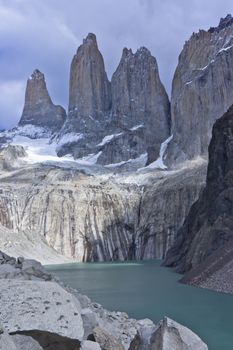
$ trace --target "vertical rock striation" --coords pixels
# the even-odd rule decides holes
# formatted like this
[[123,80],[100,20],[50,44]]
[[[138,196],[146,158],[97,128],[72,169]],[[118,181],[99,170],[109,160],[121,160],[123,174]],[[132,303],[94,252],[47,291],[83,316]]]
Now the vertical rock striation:
[[[23,251],[23,244],[27,249],[28,243],[18,244],[19,240],[24,242],[27,237],[33,237],[33,242],[37,243],[37,251],[43,251],[44,247],[37,236],[45,238],[48,244],[66,257],[72,257],[79,261],[101,261],[143,259],[162,259],[175,240],[177,232],[181,226],[191,206],[197,198],[202,187],[205,176],[205,165],[194,169],[187,169],[168,176],[161,174],[151,174],[145,182],[143,174],[141,179],[134,174],[136,183],[120,180],[118,176],[106,179],[101,175],[92,176],[84,175],[80,170],[56,168],[46,165],[33,167],[26,167],[14,172],[10,172],[1,177],[0,196],[0,221],[1,225],[19,234],[9,239],[9,245],[3,247],[10,253],[14,247],[14,239],[18,240],[16,249]],[[1,232],[0,247],[8,239]],[[43,255],[50,253],[48,248]]]
[[46,84],[44,76],[40,71],[36,69],[28,80],[27,83],[25,98],[25,102],[22,115],[19,124],[20,126],[31,125],[39,127],[46,128],[51,131],[55,132],[59,131],[63,124],[66,118],[66,113],[63,107],[54,105],[49,95]]
[[212,127],[217,118],[227,111],[233,100],[233,72],[232,68],[233,60],[233,18],[229,14],[225,19],[221,19],[219,26],[215,28],[211,28],[207,31],[201,30],[197,33],[193,34],[189,40],[185,43],[183,50],[180,55],[178,64],[173,81],[171,102],[172,124],[173,139],[170,143],[167,152],[167,164],[174,166],[184,161],[207,153],[208,146],[211,136]]

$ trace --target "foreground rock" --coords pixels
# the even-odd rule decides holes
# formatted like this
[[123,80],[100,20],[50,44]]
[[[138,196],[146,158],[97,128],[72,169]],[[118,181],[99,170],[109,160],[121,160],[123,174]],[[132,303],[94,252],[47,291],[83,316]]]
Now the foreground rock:
[[98,343],[91,341],[85,340],[87,341],[83,341],[81,345],[81,350],[101,350],[100,345]]
[[221,19],[219,26],[215,28],[211,28],[207,31],[203,30],[193,34],[189,40],[185,43],[183,50],[180,55],[178,64],[173,81],[171,104],[173,140],[169,144],[166,162],[172,166],[176,165],[187,159],[191,159],[201,154],[206,154],[211,137],[212,127],[217,118],[221,117],[231,105],[233,100],[233,72],[231,68],[233,63],[233,23],[232,16],[228,15],[225,19]]
[[64,109],[60,106],[55,106],[52,101],[49,95],[46,85],[45,79],[43,74],[39,70],[35,70],[27,82],[27,85],[25,97],[25,102],[23,112],[20,120],[19,125],[20,126],[30,125],[44,128],[51,132],[59,131],[66,118],[66,113]]
[[[0,310],[0,345],[0,350],[46,350],[80,350],[153,350],[157,338],[166,343],[167,334],[162,334],[159,328],[149,320],[138,320],[131,319],[123,312],[110,312],[104,309],[101,305],[94,303],[87,297],[69,287],[64,287],[60,282],[56,282],[53,276],[43,273],[43,268],[38,262],[12,258],[1,252],[0,266],[6,270],[10,267],[17,269],[17,264],[36,267],[29,271],[31,278],[24,274],[16,274],[9,279],[0,274],[0,293],[1,297]],[[201,347],[201,341],[197,342],[198,337],[186,328],[173,322],[173,328],[176,327],[181,333],[182,340],[186,345],[193,344],[192,350],[198,350],[207,349],[207,347]]]
[[[209,161],[206,187],[203,192],[198,201],[193,205],[185,222],[178,234],[178,238],[175,244],[168,254],[166,261],[167,265],[171,266],[175,266],[178,271],[186,272],[193,268],[197,268],[197,277],[193,276],[193,280],[199,276],[202,284],[206,280],[232,262],[233,216],[233,192],[232,188],[233,158],[233,145],[232,141],[233,123],[233,107],[231,107],[227,113],[215,123],[213,130],[213,134],[209,149]],[[232,290],[232,286],[230,282],[231,277],[227,274],[225,284],[225,290]],[[200,263],[204,263],[204,267],[202,271],[198,268]],[[229,280],[229,287],[228,285],[227,276]]]
[[168,318],[164,318],[164,320],[160,322],[159,327],[156,331],[153,337],[152,342],[151,350],[193,350],[195,349],[200,350],[207,350],[208,348],[206,344],[202,342],[202,340],[195,334],[187,328]]
[[96,327],[93,331],[93,339],[99,344],[102,349],[115,350],[124,350],[124,348],[123,346],[118,339],[109,333],[104,329],[100,327]]
[[12,280],[5,279],[1,281],[1,314],[0,319],[8,333],[23,332],[33,331],[33,330],[51,333],[55,333],[63,337],[74,339],[81,341],[84,333],[81,315],[81,306],[77,299],[71,295],[56,283],[35,280],[31,281]]
[[3,328],[0,324],[0,349],[3,350],[19,350],[16,345],[15,343],[10,336]]

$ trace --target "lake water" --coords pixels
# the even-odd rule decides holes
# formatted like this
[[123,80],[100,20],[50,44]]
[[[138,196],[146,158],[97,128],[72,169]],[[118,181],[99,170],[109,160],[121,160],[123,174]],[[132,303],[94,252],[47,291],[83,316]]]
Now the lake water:
[[144,318],[150,318],[156,323],[165,315],[170,317],[182,324],[190,328],[200,336],[208,345],[210,350],[233,350],[233,296],[184,285],[177,282],[180,276],[169,269],[160,266],[160,262],[156,261],[151,262],[119,263],[83,263],[49,266],[47,268],[60,278],[64,282],[77,289],[81,292],[89,296],[92,300],[101,304],[109,310],[124,311],[128,313],[130,317],[139,319]]

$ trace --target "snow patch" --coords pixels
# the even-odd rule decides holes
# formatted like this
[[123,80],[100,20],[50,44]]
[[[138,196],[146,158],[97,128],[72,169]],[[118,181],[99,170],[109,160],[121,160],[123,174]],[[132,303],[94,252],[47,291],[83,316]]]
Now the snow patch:
[[222,52],[224,52],[230,50],[233,46],[233,45],[231,45],[227,47],[224,47],[220,50],[219,50],[218,54]]
[[213,58],[205,67],[201,68],[197,68],[198,71],[202,71],[206,70],[209,66],[211,64],[215,62],[215,61]]
[[141,125],[137,125],[129,129],[132,131],[135,131],[139,129],[144,127],[144,124],[139,124]]
[[27,156],[23,159],[26,163],[31,164],[41,163],[48,164],[54,164],[57,166],[68,168],[72,167],[87,166],[93,166],[97,161],[102,152],[95,154],[91,154],[81,159],[74,160],[71,155],[67,155],[62,157],[58,157],[56,152],[57,146],[57,142],[51,142],[51,138],[44,138],[32,139],[28,137],[20,135],[15,135],[11,140],[10,144],[15,145],[19,145],[23,146],[27,154]]
[[58,147],[60,147],[66,144],[69,144],[77,142],[83,138],[84,136],[84,135],[80,133],[79,134],[72,132],[74,133],[69,133],[65,134],[58,139],[57,143]]
[[148,158],[148,154],[146,153],[143,154],[139,156],[140,157],[134,159],[130,159],[126,161],[123,161],[118,163],[114,163],[105,165],[106,168],[113,168],[121,166],[127,164],[143,163],[146,164]]
[[119,134],[114,134],[105,136],[102,140],[97,146],[103,146],[108,143],[113,139],[118,137],[122,135],[122,133],[117,133]]
[[102,151],[101,151],[96,154],[91,154],[87,156],[80,159],[75,160],[80,164],[87,165],[94,165],[96,164],[99,157],[102,153]]
[[138,171],[140,171],[146,169],[163,169],[163,170],[167,169],[167,167],[163,162],[165,153],[167,149],[169,142],[172,140],[173,136],[172,134],[171,136],[162,143],[160,148],[159,157],[157,160],[151,163],[147,166],[143,168],[138,169]]
[[41,138],[47,138],[51,137],[51,131],[43,127],[36,126],[31,124],[28,124],[23,126],[19,126],[16,128],[12,129],[8,131],[3,132],[4,135],[10,137],[14,137],[18,135],[24,136],[32,139]]

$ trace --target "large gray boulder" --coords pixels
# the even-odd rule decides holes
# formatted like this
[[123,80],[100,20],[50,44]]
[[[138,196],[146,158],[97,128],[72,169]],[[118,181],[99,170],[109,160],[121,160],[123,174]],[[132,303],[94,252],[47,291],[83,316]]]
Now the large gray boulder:
[[4,324],[5,329],[10,333],[34,331],[48,332],[56,334],[60,336],[79,341],[81,341],[84,335],[83,324],[81,316],[81,307],[79,301],[55,282],[29,281],[14,279],[2,279],[0,284],[1,306],[0,322]]
[[158,329],[155,332],[152,338],[151,345],[151,350],[208,350],[207,345],[194,333],[189,329],[170,319],[166,317],[160,322]]
[[8,333],[0,326],[0,350],[19,350],[15,343]]
[[221,20],[219,26],[215,28],[211,28],[207,31],[203,30],[193,34],[190,39],[186,42],[182,51],[179,57],[179,62],[173,79],[171,103],[172,125],[173,140],[169,144],[167,151],[166,163],[171,166],[175,166],[188,159],[194,158],[200,155],[206,155],[211,136],[212,127],[215,121],[224,114],[231,105],[233,100],[233,72],[232,68],[233,60],[233,20],[230,14],[226,18]]
[[54,132],[59,130],[63,124],[66,118],[66,113],[63,107],[54,105],[52,101],[48,92],[44,75],[37,68],[30,77],[27,82],[26,92],[25,97],[25,102],[21,118],[19,122],[19,126],[31,125],[48,129],[48,131]]
[[85,340],[87,341],[83,341],[81,344],[81,350],[101,350],[100,345],[98,343],[91,341]]
[[43,349],[40,345],[35,339],[28,335],[16,334],[10,336],[17,348],[17,350],[43,350]]
[[108,332],[107,330],[98,326],[93,331],[93,338],[100,346],[102,350],[124,350],[124,348],[120,341],[113,335],[109,333]]

